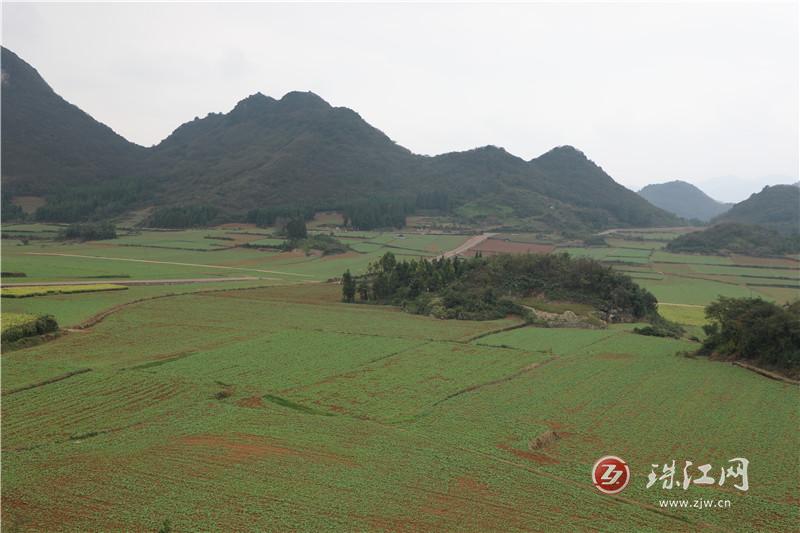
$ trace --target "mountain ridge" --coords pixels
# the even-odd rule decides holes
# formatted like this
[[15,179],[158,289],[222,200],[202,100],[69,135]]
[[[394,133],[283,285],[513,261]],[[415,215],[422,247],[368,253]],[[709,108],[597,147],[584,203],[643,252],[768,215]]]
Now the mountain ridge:
[[[463,216],[510,216],[520,225],[536,229],[573,226],[580,229],[638,225],[675,225],[680,219],[654,206],[618,183],[578,150],[570,146],[557,147],[528,162],[494,145],[430,156],[413,153],[364,120],[357,112],[345,107],[335,107],[311,91],[290,91],[278,99],[257,92],[241,100],[228,113],[212,113],[183,123],[158,144],[148,148],[135,145],[81,111],[82,120],[65,120],[59,114],[71,116],[77,109],[50,90],[54,117],[64,123],[62,128],[47,132],[51,120],[32,125],[24,122],[37,119],[35,102],[28,102],[31,113],[3,126],[3,154],[12,148],[12,165],[3,157],[3,183],[12,194],[47,194],[49,204],[68,204],[70,209],[50,210],[51,218],[79,213],[88,203],[74,197],[88,187],[105,188],[117,211],[147,205],[211,205],[234,217],[254,208],[294,205],[336,208],[354,201],[373,201],[382,198],[409,203],[418,192],[444,194]],[[12,57],[10,64],[3,63],[4,79],[20,78],[19,73],[36,70],[3,47],[3,58]],[[38,74],[28,77],[29,94],[40,94],[46,83]],[[24,100],[22,89],[3,95],[4,110]],[[46,155],[42,157],[13,148],[30,146]],[[115,195],[115,189],[138,190],[137,194]],[[87,132],[98,141],[84,147]],[[71,189],[60,197],[52,191],[65,188]],[[64,168],[72,169],[64,180]],[[44,136],[49,142],[36,142]]]

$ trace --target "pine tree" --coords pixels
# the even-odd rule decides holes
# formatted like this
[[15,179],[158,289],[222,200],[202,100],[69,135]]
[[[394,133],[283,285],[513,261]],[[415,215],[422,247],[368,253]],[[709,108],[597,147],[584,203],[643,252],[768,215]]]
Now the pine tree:
[[343,301],[348,303],[352,303],[355,299],[356,287],[356,283],[352,275],[348,269],[342,276],[342,287]]

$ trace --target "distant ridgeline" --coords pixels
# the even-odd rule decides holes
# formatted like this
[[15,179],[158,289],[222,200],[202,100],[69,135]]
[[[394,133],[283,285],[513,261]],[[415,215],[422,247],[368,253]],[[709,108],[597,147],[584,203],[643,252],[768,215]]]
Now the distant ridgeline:
[[[354,110],[330,105],[314,93],[290,92],[278,100],[258,93],[242,100],[228,113],[213,113],[182,125],[155,147],[145,148],[129,142],[56,94],[31,66],[3,47],[2,52],[2,134],[4,206],[11,206],[11,196],[44,196],[48,202],[33,217],[43,221],[76,222],[107,219],[138,208],[156,207],[149,224],[167,227],[186,227],[226,221],[254,221],[260,225],[286,215],[281,211],[342,210],[353,228],[400,227],[406,215],[416,212],[446,213],[468,222],[510,223],[515,227],[577,235],[608,227],[668,226],[682,223],[679,218],[656,207],[619,184],[578,150],[564,145],[528,162],[494,146],[427,157],[410,152],[364,121]],[[20,218],[20,209],[3,209],[4,218]]]
[[719,202],[710,197],[694,185],[679,180],[658,184],[652,184],[641,189],[638,193],[654,205],[689,220],[693,219],[699,221],[706,222],[730,209],[733,204]]
[[589,304],[614,321],[646,320],[660,322],[656,299],[651,293],[634,283],[630,277],[589,258],[572,258],[565,254],[533,255],[503,255],[462,259],[457,257],[426,260],[397,261],[393,254],[388,253],[371,265],[364,276],[355,277],[346,271],[342,278],[343,300],[399,305],[411,313],[431,315],[441,318],[484,320],[502,318],[511,313],[526,317],[531,314],[519,300],[529,296],[543,296],[549,299]]
[[732,223],[720,223],[705,230],[682,235],[673,240],[666,245],[666,251],[679,253],[683,252],[705,254],[736,254],[756,256],[777,256],[796,253],[800,253],[800,233],[781,234],[769,228],[755,225]]

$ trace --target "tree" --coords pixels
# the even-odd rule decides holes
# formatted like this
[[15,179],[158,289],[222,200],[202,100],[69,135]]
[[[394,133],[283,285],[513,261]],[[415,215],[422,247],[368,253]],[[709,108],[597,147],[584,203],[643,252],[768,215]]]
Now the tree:
[[348,303],[352,303],[355,299],[356,287],[356,283],[352,275],[348,269],[342,276],[342,287],[343,301]]
[[720,298],[706,307],[706,316],[711,322],[703,328],[707,336],[700,351],[703,354],[749,360],[789,370],[797,370],[800,365],[800,301],[781,306],[756,298]]
[[286,229],[287,238],[291,241],[301,240],[307,238],[307,230],[305,222],[302,218],[297,217],[291,219],[286,225],[285,231]]
[[368,301],[369,291],[369,286],[366,280],[362,278],[358,283],[357,287],[357,291],[361,300],[364,301]]

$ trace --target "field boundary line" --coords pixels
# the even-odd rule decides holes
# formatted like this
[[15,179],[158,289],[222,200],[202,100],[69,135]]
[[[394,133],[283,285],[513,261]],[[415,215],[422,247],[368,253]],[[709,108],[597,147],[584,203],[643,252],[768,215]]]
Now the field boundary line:
[[40,387],[61,381],[77,375],[83,374],[92,371],[91,367],[73,371],[51,378],[35,383],[2,392],[2,396],[7,396]]
[[510,381],[530,371],[541,367],[559,358],[558,356],[553,356],[543,361],[535,362],[510,375],[490,381],[472,385],[449,395],[433,403],[430,408],[435,407],[447,401],[456,397],[482,388],[499,384]]
[[792,379],[747,363],[739,361],[733,361],[732,365],[740,367],[751,371],[755,373],[774,380],[794,385],[800,385],[800,381]]
[[306,277],[314,277],[314,275],[289,272],[241,267],[237,267],[220,265],[209,265],[189,263],[139,259],[127,258],[119,258],[100,256],[83,255],[49,252],[26,252],[26,255],[51,256],[82,258],[104,260],[132,262],[136,262],[154,264],[163,264],[181,266],[186,266],[204,268],[210,268],[256,272],[293,276]]
[[79,330],[87,329],[95,325],[103,320],[108,316],[130,306],[141,303],[164,298],[194,295],[203,295],[218,292],[227,292],[244,290],[268,288],[278,286],[287,286],[285,285],[260,285],[262,286],[245,287],[208,289],[182,293],[169,293],[142,298],[119,304],[103,310],[88,318],[76,325],[70,327],[70,329]]
[[488,336],[526,327],[530,324],[524,321],[523,322],[509,326],[505,326],[501,328],[482,333],[475,336],[469,337],[462,341],[457,341],[465,344],[470,343]]

